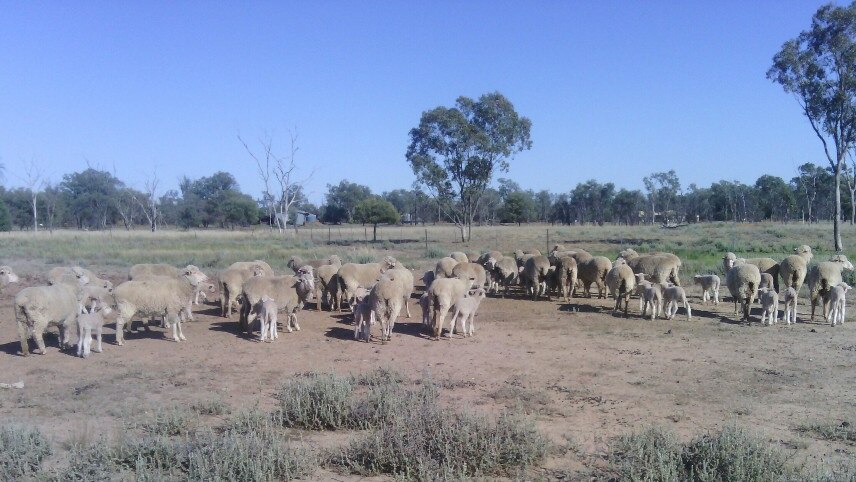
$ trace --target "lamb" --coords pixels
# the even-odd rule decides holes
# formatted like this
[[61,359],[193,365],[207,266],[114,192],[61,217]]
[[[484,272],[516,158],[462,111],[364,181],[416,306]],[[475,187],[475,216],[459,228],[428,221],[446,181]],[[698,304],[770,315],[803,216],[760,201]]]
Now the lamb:
[[573,296],[573,292],[578,276],[578,269],[576,260],[570,256],[561,256],[556,263],[556,276],[558,289],[560,297],[564,298],[565,302],[569,302]]
[[11,267],[7,266],[0,266],[0,293],[2,293],[2,289],[9,284],[19,282],[19,278],[14,272]]
[[461,332],[466,337],[470,337],[474,335],[474,318],[482,300],[486,298],[485,290],[480,287],[468,292],[467,295],[459,298],[455,302],[455,310],[452,319],[450,329],[448,336],[451,338],[454,334],[456,323],[460,318],[461,326]]
[[846,303],[846,293],[851,287],[847,284],[842,282],[830,289],[824,300],[825,304],[830,306],[827,320],[831,322],[831,326],[844,323]]
[[103,286],[93,285],[89,284],[81,287],[78,291],[78,300],[81,308],[81,312],[87,312],[91,313],[96,307],[96,304],[100,302],[106,302],[112,298],[113,288],[104,288]]
[[[830,289],[843,281],[842,271],[853,271],[853,266],[845,255],[835,255],[830,258],[830,261],[819,263],[811,268],[807,275],[807,281],[811,303],[811,320],[814,320],[815,309],[819,299],[824,299]],[[829,315],[826,311],[826,304],[822,302],[824,320]]]
[[86,277],[88,280],[87,284],[98,286],[107,289],[113,289],[113,284],[108,280],[98,278],[94,273],[87,269],[78,266],[74,267],[60,267],[52,268],[48,273],[48,284],[51,285],[59,283],[64,279],[69,279],[80,278],[81,275]]
[[23,288],[15,297],[14,304],[16,322],[23,356],[29,356],[28,339],[31,333],[38,347],[37,353],[44,355],[46,351],[43,336],[47,328],[52,325],[56,325],[59,330],[59,340],[60,348],[64,349],[69,345],[70,331],[80,311],[80,305],[77,295],[77,290],[89,280],[82,273],[73,280],[64,279],[55,285]]
[[435,273],[435,278],[450,278],[454,277],[453,272],[454,267],[458,264],[458,261],[453,258],[449,257],[445,257],[440,259],[437,263],[434,271]]
[[322,259],[316,259],[305,261],[300,257],[295,255],[290,257],[289,261],[287,262],[287,266],[293,270],[296,275],[300,269],[306,266],[311,266],[315,271],[322,266],[329,265],[341,267],[342,265],[341,259],[336,255],[331,255],[330,257]]
[[726,284],[734,301],[735,311],[737,315],[737,303],[740,303],[742,310],[742,321],[750,321],[750,310],[757,294],[761,279],[760,271],[757,266],[749,264],[739,264],[731,268],[726,275]]
[[449,257],[453,259],[459,263],[464,263],[469,262],[469,260],[466,254],[462,252],[457,251],[449,254],[448,258]]
[[636,286],[633,293],[639,296],[639,310],[641,314],[643,308],[644,300],[644,296],[645,290],[653,284],[651,282],[646,280],[643,274],[635,274],[636,282]]
[[469,280],[474,288],[480,287],[484,287],[487,277],[485,268],[476,263],[463,262],[465,263],[460,263],[455,266],[452,271],[453,277],[461,279]]
[[497,292],[499,285],[503,287],[502,297],[504,298],[508,293],[509,286],[517,283],[519,274],[518,267],[515,258],[508,257],[504,257],[493,263],[494,267],[492,271],[492,277],[497,283]]
[[[373,286],[380,278],[383,273],[388,270],[396,267],[397,261],[394,257],[386,256],[382,263],[374,263],[362,264],[348,263],[342,266],[339,270],[337,276],[339,296],[348,301],[349,305],[353,308],[353,295],[357,287],[369,288]],[[339,306],[340,311],[343,310],[341,300]]]
[[608,271],[605,278],[605,282],[611,294],[616,299],[614,310],[614,314],[620,311],[622,300],[624,301],[624,314],[627,318],[628,310],[628,306],[630,295],[635,288],[636,284],[636,278],[631,268],[625,264],[619,264]]
[[[263,295],[253,310],[257,313],[260,321],[260,330],[259,341],[273,341],[278,338],[277,323],[277,317],[278,307],[274,299],[267,295]],[[287,324],[287,328],[291,333],[291,324],[289,319]]]
[[261,264],[252,264],[247,267],[241,268],[229,268],[225,270],[218,275],[220,291],[221,311],[221,316],[227,318],[231,318],[232,308],[236,304],[244,283],[249,279],[256,276],[272,276]]
[[544,256],[538,255],[530,257],[525,263],[523,271],[521,274],[521,280],[528,294],[531,294],[533,301],[537,300],[540,295],[545,295],[549,302],[550,296],[547,290],[547,284],[546,282],[550,265],[549,259]]
[[779,297],[777,292],[770,287],[758,288],[759,298],[763,310],[761,317],[761,323],[766,326],[771,326],[778,322],[778,313]]
[[244,300],[239,317],[240,327],[243,332],[249,332],[251,323],[258,314],[253,308],[257,306],[262,297],[266,295],[275,301],[279,310],[287,314],[286,326],[290,333],[292,324],[299,331],[299,326],[295,312],[302,306],[314,291],[314,277],[310,274],[305,273],[295,276],[254,277],[245,282],[242,289]]
[[796,316],[797,292],[793,287],[789,287],[785,289],[784,288],[781,297],[785,307],[784,316],[784,320],[789,326],[791,322],[796,323]]
[[435,280],[428,292],[429,302],[433,310],[433,339],[438,340],[442,331],[446,316],[455,301],[464,296],[468,291],[469,284],[462,280],[455,278],[442,278]]
[[262,260],[256,260],[254,261],[241,261],[232,263],[227,269],[234,269],[238,270],[242,269],[246,269],[253,270],[256,266],[261,267],[265,275],[269,276],[273,276],[274,272],[268,263]]
[[[107,302],[101,301],[95,301],[93,308],[88,312],[79,313],[77,318],[78,332],[77,355],[83,358],[87,358],[91,351],[99,353],[103,352],[102,345],[102,331],[105,320],[103,316],[112,312],[112,310]],[[93,351],[91,348],[93,334],[96,336],[97,342],[96,348]],[[90,298],[85,301],[91,301]]]
[[356,340],[363,340],[369,343],[371,335],[371,325],[375,324],[375,319],[371,301],[368,299],[370,292],[363,288],[357,288],[355,295],[355,309],[353,310],[354,322],[354,336]]
[[813,257],[811,247],[807,245],[802,245],[794,249],[795,254],[785,257],[779,264],[779,272],[784,288],[793,287],[798,294],[806,278],[808,271],[808,266]]
[[605,276],[611,268],[612,270],[612,263],[608,258],[601,256],[594,256],[596,257],[583,258],[583,261],[577,260],[578,272],[578,278],[581,282],[586,296],[591,297],[590,287],[592,283],[596,283],[598,290],[598,298],[606,298]]
[[425,271],[421,279],[423,283],[423,285],[426,291],[428,289],[435,279],[435,274],[433,270],[429,271]]
[[419,303],[422,310],[422,324],[427,327],[431,327],[430,310],[431,299],[427,291],[423,293],[419,300]]
[[666,319],[671,320],[677,312],[678,308],[678,303],[681,303],[685,308],[687,316],[687,321],[691,321],[691,306],[689,305],[685,291],[683,287],[671,284],[667,284],[663,291],[663,300],[665,307],[665,311]]
[[762,288],[766,288],[775,289],[773,276],[770,274],[765,272],[761,272],[761,281],[759,286],[759,290]]
[[[165,325],[172,327],[172,337],[175,342],[185,341],[181,324],[183,319],[190,316],[190,309],[189,302],[199,283],[198,273],[192,273],[188,269],[180,277],[158,276],[145,277],[124,282],[115,288],[114,297],[118,314],[116,320],[116,341],[119,346],[124,345],[124,330],[132,331],[133,319],[134,315],[139,314],[146,316],[163,316]],[[214,290],[211,284],[210,289]]]
[[646,316],[647,311],[650,305],[652,310],[650,319],[653,321],[660,312],[662,315],[663,307],[663,286],[658,283],[651,283],[646,286],[642,297],[643,301],[642,318]]
[[714,274],[708,275],[695,275],[693,278],[694,284],[700,285],[703,291],[702,301],[706,304],[710,300],[712,299],[715,305],[719,303],[719,292],[721,281],[720,277]]

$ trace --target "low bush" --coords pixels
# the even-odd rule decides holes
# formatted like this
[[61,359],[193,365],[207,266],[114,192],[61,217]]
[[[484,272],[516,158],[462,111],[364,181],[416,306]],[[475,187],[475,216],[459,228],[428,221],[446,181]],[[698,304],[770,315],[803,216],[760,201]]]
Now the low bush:
[[25,478],[38,472],[44,459],[51,455],[52,451],[50,443],[38,429],[15,426],[0,427],[0,480],[17,480]]

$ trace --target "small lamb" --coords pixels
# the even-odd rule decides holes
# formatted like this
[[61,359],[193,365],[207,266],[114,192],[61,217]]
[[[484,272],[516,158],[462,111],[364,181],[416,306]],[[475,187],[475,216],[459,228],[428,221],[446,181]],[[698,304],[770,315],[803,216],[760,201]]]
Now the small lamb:
[[455,311],[451,323],[450,330],[447,335],[451,338],[454,333],[456,322],[460,317],[461,323],[461,331],[465,337],[473,336],[474,332],[474,317],[479,307],[482,300],[486,298],[486,294],[483,288],[477,288],[470,291],[463,297],[458,298],[455,303]]
[[636,285],[634,289],[634,294],[639,296],[639,310],[641,314],[643,310],[644,296],[645,290],[650,287],[652,283],[649,281],[645,280],[644,274],[635,274],[636,278]]
[[770,273],[762,272],[761,275],[761,281],[759,285],[759,289],[762,288],[774,289],[774,281],[773,277]]
[[712,298],[715,305],[719,303],[719,290],[721,282],[719,276],[711,274],[712,275],[696,275],[693,277],[694,283],[701,286],[703,291],[703,303],[705,304]]
[[759,288],[759,298],[763,311],[761,317],[762,324],[769,327],[778,321],[778,311],[779,297],[775,290],[771,287],[765,287],[763,288]]
[[[264,294],[254,308],[260,323],[260,330],[259,341],[273,341],[278,338],[277,325],[277,318],[278,306],[274,299]],[[291,327],[289,326],[287,331],[292,332]]]
[[[104,315],[111,313],[112,310],[108,304],[100,301],[96,301],[91,305],[89,311],[84,310],[78,315],[77,320],[79,335],[77,347],[77,355],[83,358],[87,358],[92,351],[102,353],[102,333],[104,322]],[[97,340],[97,345],[95,349],[91,351],[92,338],[94,333]]]
[[431,300],[427,291],[419,298],[419,304],[422,309],[422,324],[427,327],[433,328],[431,321],[430,311],[431,305]]
[[647,312],[649,305],[652,309],[651,316],[651,320],[655,319],[658,313],[663,313],[663,286],[657,283],[651,283],[650,286],[646,287],[643,294],[643,304],[642,317],[644,318]]
[[370,292],[362,288],[357,288],[355,292],[355,306],[353,310],[354,324],[354,338],[358,340],[362,339],[363,341],[370,342],[371,336],[371,325],[375,324],[375,316],[369,296]]
[[687,314],[687,321],[691,321],[691,308],[687,300],[685,290],[680,286],[679,286],[668,283],[663,291],[664,306],[666,306],[665,311],[666,319],[672,319],[677,312],[679,301],[684,307]]
[[845,319],[846,293],[851,287],[847,284],[842,282],[829,290],[824,301],[830,306],[828,319],[829,319],[833,327],[839,324],[843,324]]
[[789,325],[797,322],[796,314],[797,292],[792,286],[783,291],[781,298],[785,308],[784,315],[784,321]]

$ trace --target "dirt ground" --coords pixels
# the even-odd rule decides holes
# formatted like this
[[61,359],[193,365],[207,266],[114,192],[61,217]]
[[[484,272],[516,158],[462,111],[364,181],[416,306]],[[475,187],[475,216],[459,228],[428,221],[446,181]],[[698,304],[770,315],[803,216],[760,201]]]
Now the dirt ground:
[[[352,373],[388,366],[416,379],[427,373],[448,387],[452,402],[488,412],[515,406],[531,415],[557,445],[569,447],[550,456],[539,470],[548,476],[567,470],[583,473],[602,465],[610,438],[651,425],[663,425],[688,438],[735,421],[810,464],[839,461],[852,456],[853,445],[823,441],[795,430],[799,424],[851,420],[856,410],[856,322],[834,328],[818,322],[762,327],[757,321],[761,309],[755,307],[753,324],[736,323],[731,302],[702,306],[698,290],[692,288],[693,320],[687,322],[682,308],[675,320],[642,320],[638,315],[638,300],[632,300],[630,318],[611,315],[612,300],[574,299],[572,303],[488,298],[476,318],[475,337],[432,341],[421,328],[419,306],[411,299],[412,319],[402,318],[388,344],[356,342],[348,315],[310,310],[299,313],[302,331],[282,334],[275,343],[262,343],[238,334],[236,316],[228,322],[213,303],[195,308],[196,321],[185,325],[186,344],[169,341],[159,327],[127,335],[126,346],[115,346],[112,325],[106,329],[104,352],[84,360],[58,350],[55,336],[48,337],[48,354],[20,357],[12,304],[14,294],[27,283],[9,287],[0,299],[0,382],[25,381],[24,390],[0,390],[0,421],[37,425],[59,444],[90,439],[121,430],[122,421],[162,407],[218,398],[237,410],[271,402],[271,393],[290,375],[312,370]],[[805,301],[801,298],[800,321],[807,319]]]

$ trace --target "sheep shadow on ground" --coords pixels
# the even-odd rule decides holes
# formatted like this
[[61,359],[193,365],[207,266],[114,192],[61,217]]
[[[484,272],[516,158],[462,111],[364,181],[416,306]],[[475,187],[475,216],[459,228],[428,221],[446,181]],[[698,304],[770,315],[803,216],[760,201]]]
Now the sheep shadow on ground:
[[598,306],[583,304],[578,304],[573,302],[571,303],[562,303],[558,306],[559,311],[567,312],[594,313],[600,313],[608,309],[611,311],[611,308],[605,308]]
[[353,319],[353,314],[349,313],[343,313],[341,314],[330,315],[335,321],[340,324],[352,325],[354,320]]
[[335,327],[330,327],[324,335],[327,337],[342,340],[354,340],[354,333],[353,329],[343,328],[345,327],[333,326]]
[[[222,310],[219,305],[214,306],[209,306],[205,309],[193,311],[194,316],[199,315],[209,316],[214,317],[221,317]],[[197,306],[203,306],[202,304]]]
[[[251,333],[246,333],[240,330],[240,323],[237,319],[231,320],[221,319],[224,321],[210,322],[208,330],[233,334],[235,337],[248,340],[258,338]],[[258,321],[256,321],[250,325],[251,330],[254,326],[258,327]]]

